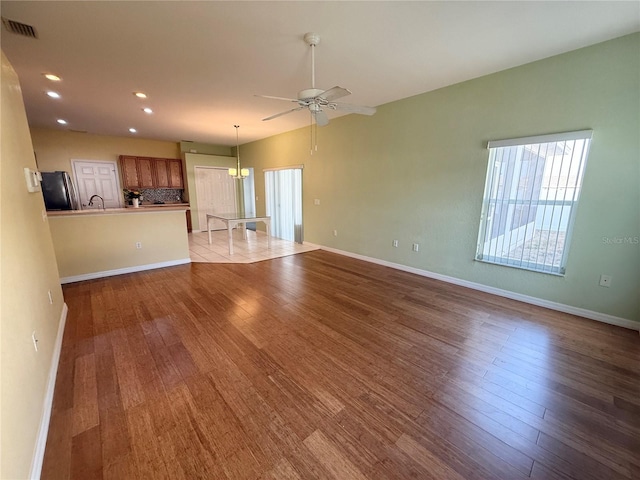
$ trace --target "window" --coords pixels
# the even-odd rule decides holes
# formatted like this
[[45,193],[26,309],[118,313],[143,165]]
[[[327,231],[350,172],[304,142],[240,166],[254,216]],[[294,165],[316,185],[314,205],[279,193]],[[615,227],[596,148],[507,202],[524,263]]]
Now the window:
[[476,257],[480,261],[553,274],[564,275],[572,228],[582,183],[592,132],[592,130],[488,142],[489,160],[481,216]]

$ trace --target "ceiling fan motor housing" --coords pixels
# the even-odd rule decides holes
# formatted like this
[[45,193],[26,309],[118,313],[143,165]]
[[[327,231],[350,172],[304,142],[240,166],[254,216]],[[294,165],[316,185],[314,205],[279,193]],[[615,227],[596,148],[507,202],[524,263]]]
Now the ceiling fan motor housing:
[[310,100],[322,93],[325,91],[321,89],[311,88],[309,89],[305,89],[298,92],[298,99],[301,100]]

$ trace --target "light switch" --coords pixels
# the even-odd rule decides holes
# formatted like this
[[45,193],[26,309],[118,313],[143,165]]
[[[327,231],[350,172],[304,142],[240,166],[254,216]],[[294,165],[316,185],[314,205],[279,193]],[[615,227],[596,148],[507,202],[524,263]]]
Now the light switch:
[[40,181],[42,177],[38,171],[34,171],[30,169],[25,167],[24,170],[25,178],[27,186],[28,192],[32,193],[41,191]]

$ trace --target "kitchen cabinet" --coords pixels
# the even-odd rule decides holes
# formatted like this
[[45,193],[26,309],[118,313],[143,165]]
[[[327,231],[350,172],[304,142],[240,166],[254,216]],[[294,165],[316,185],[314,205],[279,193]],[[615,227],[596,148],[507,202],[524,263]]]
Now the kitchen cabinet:
[[144,157],[138,157],[137,160],[138,182],[138,186],[141,188],[155,188],[155,184],[153,176],[153,159]]
[[148,157],[141,157],[121,155],[119,158],[124,187],[128,189],[157,188],[184,189],[182,162],[180,159],[172,159]]
[[166,162],[168,163],[169,177],[169,181],[171,188],[183,189],[184,187],[182,167],[182,161],[178,159],[170,159]]
[[156,188],[170,188],[169,172],[168,165],[169,160],[165,159],[159,159],[159,158],[154,161],[156,176]]
[[136,161],[136,157],[128,156],[120,156],[120,164],[123,180],[123,184],[125,188],[138,188],[138,178]]

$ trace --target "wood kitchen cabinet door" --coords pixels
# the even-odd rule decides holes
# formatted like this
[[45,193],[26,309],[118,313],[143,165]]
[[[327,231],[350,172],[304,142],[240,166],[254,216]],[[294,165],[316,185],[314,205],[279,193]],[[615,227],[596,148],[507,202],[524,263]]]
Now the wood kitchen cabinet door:
[[136,162],[137,158],[132,156],[128,156],[120,155],[120,164],[122,171],[123,182],[124,188],[130,189],[135,188],[139,188],[137,168]]
[[153,177],[152,168],[152,163],[153,159],[146,157],[137,157],[137,162],[136,162],[138,174],[139,186],[141,188],[155,188]]
[[168,188],[171,186],[170,183],[169,170],[168,163],[172,160],[157,158],[154,160],[155,178],[156,182],[155,184],[156,188]]
[[184,187],[182,169],[182,161],[178,159],[168,159],[167,161],[169,172],[169,183],[171,188],[178,189],[183,189]]
[[120,165],[122,173],[123,183],[123,187],[127,189],[143,189],[160,188],[183,189],[184,187],[182,168],[182,161],[178,159],[126,156],[128,155],[119,155]]

